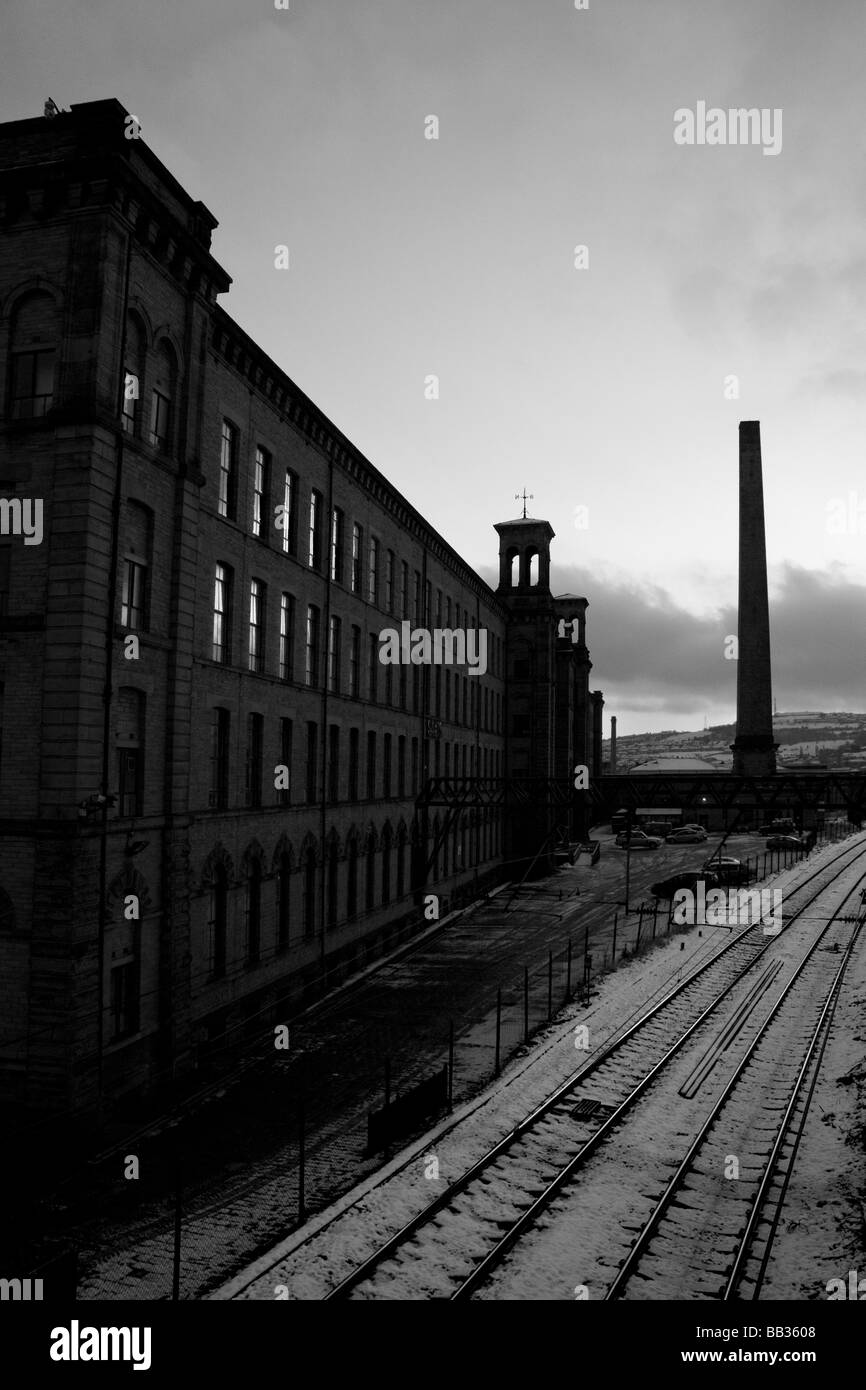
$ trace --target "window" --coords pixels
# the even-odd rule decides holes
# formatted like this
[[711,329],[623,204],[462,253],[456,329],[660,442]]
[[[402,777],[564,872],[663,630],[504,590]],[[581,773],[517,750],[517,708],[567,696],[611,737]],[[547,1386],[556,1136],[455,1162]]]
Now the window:
[[379,563],[379,540],[371,536],[369,544],[368,571],[368,600],[372,603],[378,603]]
[[445,719],[450,721],[451,715],[451,672],[446,669],[444,678],[445,688],[445,694],[444,713]]
[[171,403],[169,397],[158,389],[154,389],[152,395],[150,444],[162,451],[167,451],[169,440],[170,418],[170,409]]
[[413,737],[411,744],[411,793],[416,795],[418,788],[418,755],[419,753],[417,737]]
[[281,717],[279,721],[280,741],[280,754],[279,761],[288,771],[289,786],[277,789],[277,803],[283,805],[291,804],[291,783],[293,748],[293,719],[286,717]]
[[323,500],[321,493],[315,489],[311,489],[309,517],[309,532],[308,563],[311,568],[321,569],[322,563],[322,522]]
[[318,736],[318,725],[313,721],[309,721],[307,725],[306,754],[305,785],[306,802],[313,805],[316,801],[317,782]]
[[393,551],[388,550],[386,555],[385,574],[385,588],[384,605],[386,610],[389,614],[394,612],[394,579],[395,557]]
[[276,882],[277,950],[285,950],[289,943],[290,913],[291,864],[289,853],[283,852],[280,856]]
[[111,1041],[117,1041],[135,1034],[139,1029],[139,972],[137,960],[131,960],[112,967],[110,980],[111,1002]]
[[352,629],[350,655],[350,693],[352,697],[358,698],[360,694],[360,646],[361,632],[360,627],[353,625]]
[[284,478],[283,501],[277,515],[278,523],[282,532],[282,548],[284,553],[293,556],[297,555],[297,525],[298,481],[297,476],[292,470],[286,469]]
[[212,712],[211,735],[211,789],[208,804],[217,809],[225,809],[228,804],[229,777],[230,723],[230,713],[228,709],[216,707]]
[[355,802],[358,798],[359,772],[359,744],[360,736],[358,728],[351,728],[349,732],[349,755],[348,778],[348,799]]
[[363,546],[363,528],[355,522],[352,533],[352,579],[351,588],[353,593],[359,593],[361,589],[361,573]]
[[328,690],[334,693],[339,693],[340,687],[341,647],[341,618],[331,615],[329,622],[328,651]]
[[218,515],[230,520],[236,520],[238,433],[236,427],[227,420],[222,419],[218,507]]
[[121,415],[121,426],[125,433],[134,436],[137,422],[137,404],[139,399],[140,387],[139,378],[137,374],[127,367],[124,374],[124,385]]
[[351,839],[347,847],[347,920],[351,922],[355,917],[357,913],[358,852],[356,839]]
[[126,558],[123,563],[121,606],[121,624],[129,628],[142,630],[145,626],[145,599],[147,567],[138,559]]
[[247,718],[246,794],[246,806],[257,807],[262,803],[263,720],[263,716],[258,713],[250,713]]
[[398,738],[397,784],[397,797],[403,797],[405,793],[406,753],[406,737],[401,734]]
[[430,627],[432,614],[432,588],[431,581],[426,580],[424,590],[424,616],[423,621],[425,626]]
[[438,717],[441,713],[442,687],[442,669],[439,665],[435,671],[435,713]]
[[407,561],[401,562],[401,614],[403,619],[409,619],[409,567]]
[[218,562],[215,567],[213,636],[212,649],[212,660],[226,664],[230,661],[230,632],[232,573],[228,566]]
[[328,799],[332,802],[337,802],[339,798],[339,775],[340,771],[339,756],[340,731],[338,725],[329,725],[328,759]]
[[344,513],[339,507],[333,507],[331,521],[331,549],[330,572],[332,581],[342,584],[344,567]]
[[43,417],[53,405],[55,355],[53,347],[34,351],[14,353],[12,360],[12,414],[14,419],[30,419]]
[[319,678],[320,610],[314,605],[309,605],[307,611],[305,670],[305,681],[308,686],[317,686]]
[[115,720],[118,766],[119,799],[118,814],[122,817],[133,817],[143,815],[143,752],[145,717],[145,697],[143,693],[131,687],[121,687],[118,693]]
[[412,705],[414,714],[419,714],[421,711],[421,669],[418,665],[413,665],[412,670]]
[[385,666],[384,677],[384,703],[390,706],[393,702],[392,692],[393,682],[393,666],[389,664]]
[[0,618],[7,615],[9,604],[11,557],[11,542],[4,543],[0,537]]
[[371,701],[375,702],[377,698],[377,690],[379,659],[378,654],[378,639],[376,634],[370,634],[368,641],[368,696]]
[[405,852],[406,846],[405,831],[398,832],[397,853],[397,866],[396,889],[397,900],[402,899],[405,892]]
[[407,704],[407,669],[405,664],[402,663],[398,669],[398,688],[399,692],[398,696],[400,709],[406,710]]
[[442,615],[443,597],[441,588],[436,590],[436,626],[442,627]]
[[375,899],[375,845],[372,836],[368,841],[366,855],[365,898],[365,907],[368,912],[373,910]]
[[210,897],[209,929],[211,968],[213,978],[224,978],[226,967],[227,907],[228,892],[227,873],[222,864],[216,866]]
[[251,529],[253,536],[261,538],[265,533],[266,519],[269,509],[269,489],[271,460],[268,451],[259,445],[256,450],[254,469]]
[[266,587],[260,579],[252,578],[250,584],[249,633],[248,652],[249,671],[262,673],[264,665],[264,617],[266,609]]
[[367,737],[366,795],[368,799],[375,799],[376,772],[376,735],[375,731],[369,731]]
[[250,865],[246,888],[246,922],[247,964],[251,966],[259,963],[260,957],[261,923],[261,895],[262,873],[260,862],[254,859]]
[[141,770],[141,749],[119,749],[119,813],[121,817],[134,817],[141,814],[142,783]]
[[416,626],[420,624],[421,588],[421,573],[415,569],[414,574],[413,605],[413,618]]
[[293,680],[294,674],[295,598],[284,591],[281,595],[280,622],[279,675],[282,680]]
[[391,855],[391,836],[389,827],[384,834],[381,855],[382,882],[381,887],[381,900],[383,905],[388,905],[390,901]]
[[382,796],[390,799],[391,793],[392,751],[392,734],[386,733],[383,739],[383,777]]
[[310,939],[315,933],[316,911],[316,863],[315,852],[314,848],[309,848],[304,856],[303,869],[303,917],[305,938]]
[[332,842],[328,847],[327,858],[327,894],[326,901],[327,925],[330,929],[337,925],[338,913],[338,848],[336,843]]

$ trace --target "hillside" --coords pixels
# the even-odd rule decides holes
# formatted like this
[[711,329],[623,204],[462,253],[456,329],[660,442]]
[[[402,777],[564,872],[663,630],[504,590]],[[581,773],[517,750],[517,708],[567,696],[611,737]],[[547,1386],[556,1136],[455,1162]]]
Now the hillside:
[[[779,746],[777,758],[780,766],[809,759],[828,766],[866,770],[866,713],[794,711],[777,713],[773,721],[774,735]],[[657,758],[672,758],[678,756],[703,759],[719,769],[731,767],[730,747],[735,735],[735,725],[731,723],[696,731],[675,730],[618,736],[616,770],[622,772]],[[603,742],[603,759],[609,770],[610,742],[609,738]]]

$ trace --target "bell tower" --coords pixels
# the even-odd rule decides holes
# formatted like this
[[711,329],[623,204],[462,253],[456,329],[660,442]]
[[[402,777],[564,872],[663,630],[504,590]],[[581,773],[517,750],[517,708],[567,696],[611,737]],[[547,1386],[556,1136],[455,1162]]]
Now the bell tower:
[[[567,771],[556,767],[556,654],[558,615],[550,587],[550,542],[555,533],[548,521],[525,516],[495,524],[500,540],[500,579],[497,595],[509,611],[506,639],[506,777],[547,780]],[[525,862],[526,868],[553,830],[555,811],[544,788],[541,796],[513,813],[510,819],[506,859]],[[546,852],[539,857],[537,868],[547,872],[552,862]],[[523,871],[517,863],[514,871],[518,877]]]

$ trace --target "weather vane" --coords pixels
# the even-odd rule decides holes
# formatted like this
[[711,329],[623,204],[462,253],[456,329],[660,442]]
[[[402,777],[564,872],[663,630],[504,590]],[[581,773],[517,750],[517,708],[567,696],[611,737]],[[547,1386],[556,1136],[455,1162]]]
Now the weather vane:
[[534,494],[527,494],[525,488],[522,494],[515,494],[515,500],[523,500],[523,519],[527,519],[526,504],[528,500],[534,500]]

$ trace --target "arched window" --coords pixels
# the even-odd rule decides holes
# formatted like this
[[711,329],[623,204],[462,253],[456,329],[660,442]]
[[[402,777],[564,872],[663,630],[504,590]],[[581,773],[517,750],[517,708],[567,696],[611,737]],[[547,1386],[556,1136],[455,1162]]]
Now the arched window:
[[353,921],[357,914],[358,862],[358,848],[356,835],[352,832],[347,842],[346,856],[347,860],[346,916],[349,922]]
[[509,587],[513,589],[519,586],[519,551],[515,548],[510,548],[507,553],[506,558],[506,563]]
[[366,858],[365,905],[366,911],[372,911],[375,903],[375,838],[371,832],[367,842]]
[[289,943],[290,921],[291,858],[289,852],[283,851],[279,858],[276,879],[276,908],[277,946],[278,950],[285,950]]
[[390,825],[386,825],[382,836],[381,867],[382,885],[381,900],[383,905],[387,906],[391,899],[391,859],[392,833]]
[[336,927],[338,920],[338,882],[339,842],[336,834],[332,832],[328,845],[326,898],[327,908],[327,924],[330,929]]
[[405,869],[407,837],[406,825],[401,825],[398,831],[397,842],[396,887],[396,895],[398,900],[402,899],[405,893]]
[[16,922],[14,909],[10,899],[3,889],[0,889],[0,935],[11,934],[15,931]]
[[316,923],[316,860],[315,849],[311,846],[306,851],[303,857],[303,918],[305,939],[314,936]]
[[246,926],[247,960],[248,965],[256,965],[260,959],[261,923],[261,898],[262,872],[260,859],[251,859],[249,863],[246,890]]
[[171,453],[173,425],[173,405],[176,391],[177,369],[174,351],[166,340],[161,340],[154,356],[154,369],[151,405],[150,444],[164,453]]
[[539,582],[539,556],[537,550],[531,549],[527,552],[527,563],[528,581],[531,586],[537,586]]
[[131,687],[121,687],[118,692],[115,710],[115,734],[117,755],[119,800],[117,809],[119,817],[136,817],[143,814],[145,718],[146,698],[143,692]]
[[212,978],[225,977],[226,967],[227,915],[228,901],[228,876],[224,864],[218,862],[214,867],[210,896],[209,929],[209,949]]
[[44,292],[38,291],[25,295],[18,303],[13,314],[11,340],[11,415],[13,419],[33,419],[43,417],[53,405],[55,388],[57,319],[55,302],[52,296]]
[[137,314],[131,313],[127,316],[126,334],[123,397],[121,411],[121,425],[125,433],[134,436],[140,433],[140,401],[145,360],[145,350],[146,336],[143,325]]
[[129,630],[147,631],[149,625],[149,605],[152,556],[153,514],[149,508],[133,499],[128,499],[123,507],[121,527],[121,546],[120,623]]

